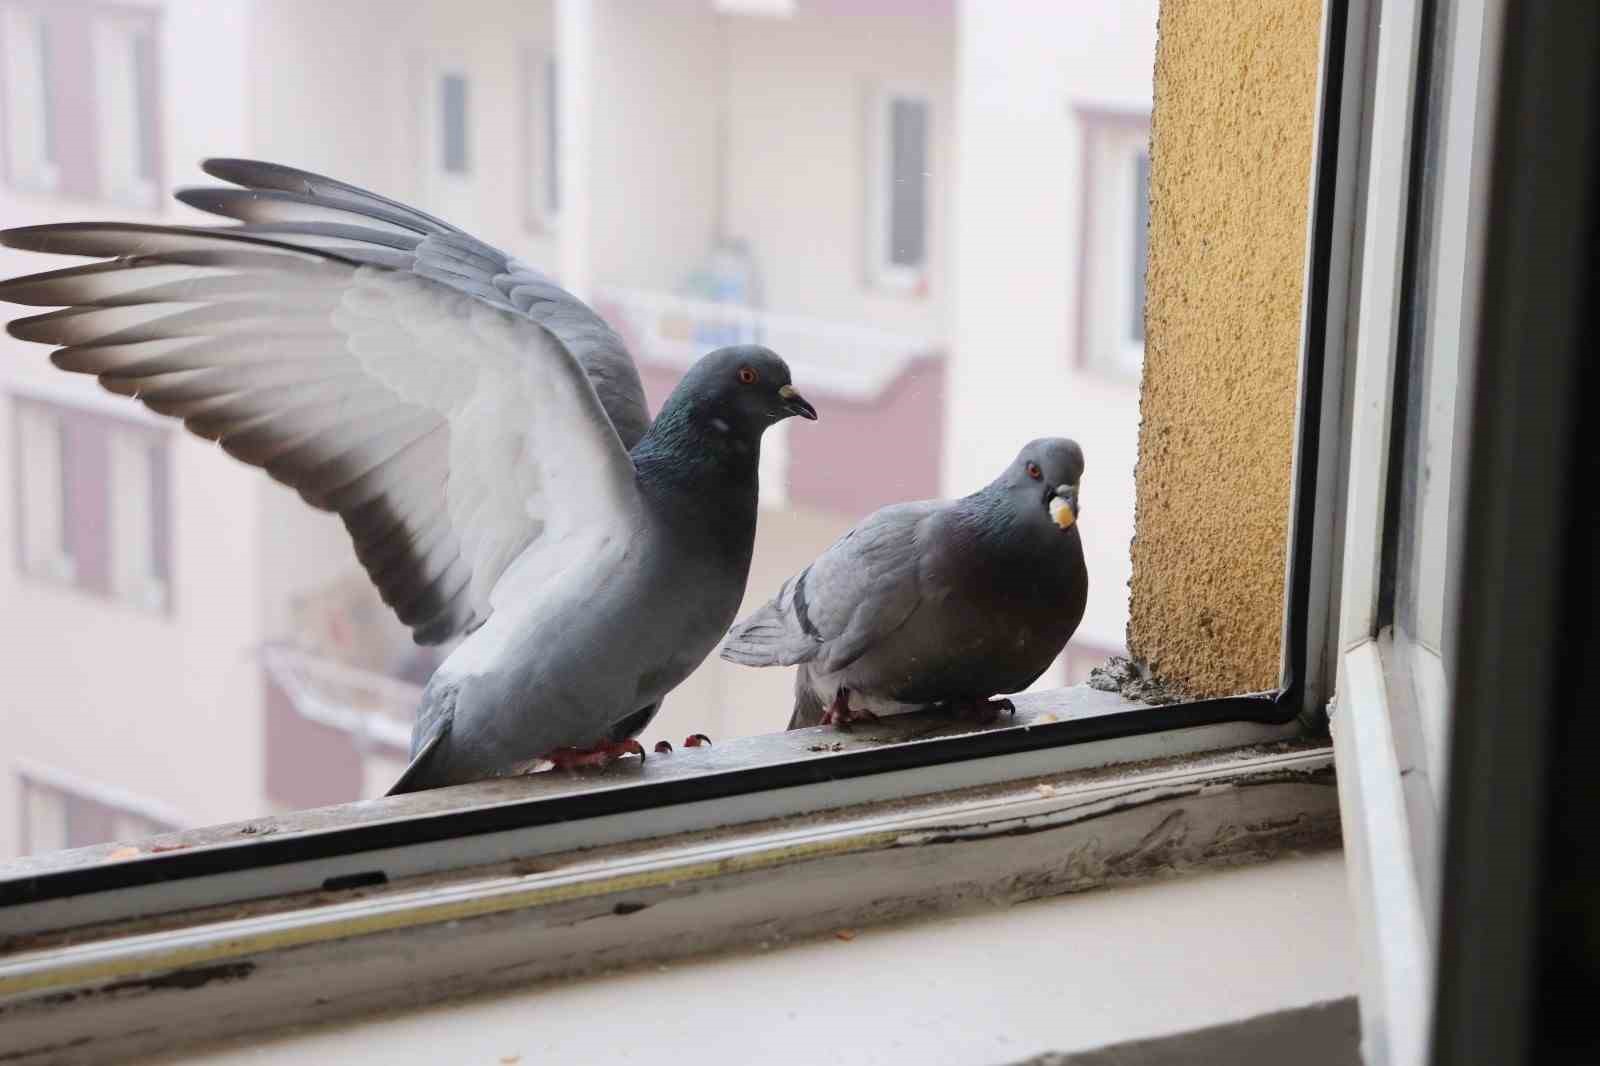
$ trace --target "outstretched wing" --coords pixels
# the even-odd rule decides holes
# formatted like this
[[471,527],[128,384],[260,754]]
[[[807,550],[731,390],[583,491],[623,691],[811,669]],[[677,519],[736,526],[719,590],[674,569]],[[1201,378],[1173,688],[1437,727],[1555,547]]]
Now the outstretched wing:
[[813,664],[824,674],[845,668],[903,625],[922,601],[919,565],[923,555],[919,545],[922,528],[942,504],[929,501],[891,506],[874,513],[834,543],[807,568],[786,582],[773,600],[733,627],[720,652],[724,659],[750,666]]
[[[295,220],[212,228],[83,223],[31,227],[0,232],[0,244],[36,251],[114,259],[0,283],[0,300],[67,309],[15,320],[8,329],[18,338],[62,346],[51,357],[64,370],[95,374],[110,391],[134,397],[299,491],[310,504],[340,513],[370,578],[420,643],[440,642],[489,616],[495,583],[530,545],[555,545],[577,532],[631,527],[636,509],[633,464],[595,385],[596,376],[611,381],[621,419],[635,432],[624,353],[574,310],[583,306],[545,281],[520,287],[498,272],[488,247],[421,214],[345,186],[306,176]],[[351,214],[331,191],[367,200],[360,224],[330,219]],[[207,168],[225,178],[238,166],[282,176],[298,171],[221,161]],[[586,367],[563,335],[591,358]]]
[[347,183],[279,164],[241,159],[210,159],[201,164],[205,173],[239,187],[180,188],[177,199],[196,208],[245,223],[240,229],[301,247],[334,249],[347,256],[413,273],[475,296],[491,305],[518,312],[549,331],[583,368],[625,447],[630,450],[650,427],[648,408],[637,368],[620,336],[589,307],[539,271],[431,215]]

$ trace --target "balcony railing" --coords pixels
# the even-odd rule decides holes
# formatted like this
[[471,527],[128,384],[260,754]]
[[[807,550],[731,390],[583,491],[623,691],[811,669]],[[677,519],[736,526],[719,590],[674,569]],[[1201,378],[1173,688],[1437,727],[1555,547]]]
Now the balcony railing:
[[260,650],[265,671],[290,699],[296,711],[306,719],[350,735],[360,750],[398,752],[402,757],[409,749],[413,721],[421,693],[420,687],[363,669],[348,666],[281,644],[269,644]]
[[940,350],[937,341],[867,327],[686,298],[664,292],[606,287],[597,292],[597,304],[637,346],[640,358],[685,367],[710,350],[733,344],[762,344],[780,353],[790,365],[797,380],[816,392],[864,402],[872,401],[916,359]]

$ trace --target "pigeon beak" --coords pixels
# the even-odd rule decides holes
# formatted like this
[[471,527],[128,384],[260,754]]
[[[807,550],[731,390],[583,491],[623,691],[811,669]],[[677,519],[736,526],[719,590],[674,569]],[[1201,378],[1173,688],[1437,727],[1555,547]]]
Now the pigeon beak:
[[1072,528],[1077,520],[1079,512],[1078,491],[1077,486],[1064,484],[1056,487],[1050,495],[1047,506],[1051,519],[1063,530]]
[[796,415],[811,420],[817,420],[818,416],[814,407],[802,397],[796,389],[790,384],[784,384],[778,391],[779,396],[784,400],[784,410],[791,415]]

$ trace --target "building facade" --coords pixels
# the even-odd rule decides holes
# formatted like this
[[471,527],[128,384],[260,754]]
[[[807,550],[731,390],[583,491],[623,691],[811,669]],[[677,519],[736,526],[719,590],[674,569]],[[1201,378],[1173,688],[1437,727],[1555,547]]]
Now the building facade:
[[[822,421],[780,427],[763,451],[763,507],[748,600],[752,607],[866,512],[889,501],[968,493],[990,480],[1031,436],[1073,435],[1089,456],[1083,529],[1092,582],[1088,615],[1062,663],[1041,683],[1074,680],[1123,644],[1143,319],[1143,243],[1155,2],[1090,6],[935,0],[539,0],[474,4],[472,19],[442,0],[172,0],[112,5],[84,0],[0,0],[0,118],[4,123],[0,216],[6,225],[86,218],[199,221],[165,196],[169,186],[203,180],[195,164],[206,155],[252,155],[327,173],[423,207],[550,272],[612,321],[636,353],[653,407],[697,354],[725,343],[764,342],[785,355]],[[0,504],[2,649],[12,680],[0,697],[0,857],[380,793],[403,760],[411,703],[438,654],[415,648],[364,582],[338,520],[139,407],[49,365],[44,348],[0,338]],[[712,658],[674,693],[646,739],[750,734],[784,727],[791,675],[738,668]],[[4,252],[6,276],[57,265]]]

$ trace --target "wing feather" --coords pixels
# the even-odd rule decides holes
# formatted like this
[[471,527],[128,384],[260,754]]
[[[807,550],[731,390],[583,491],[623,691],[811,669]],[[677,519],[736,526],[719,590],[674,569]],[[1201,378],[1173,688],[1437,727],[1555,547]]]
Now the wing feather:
[[429,215],[348,185],[273,164],[214,159],[205,168],[240,187],[183,191],[184,202],[240,223],[220,228],[79,222],[3,231],[0,244],[33,251],[99,257],[102,261],[0,282],[0,299],[27,306],[65,308],[14,320],[8,330],[19,338],[59,346],[51,358],[63,370],[95,375],[108,390],[136,399],[295,489],[311,504],[340,513],[360,561],[386,601],[421,643],[442,641],[488,617],[496,585],[517,557],[585,530],[631,530],[635,512],[633,469],[626,450],[649,425],[636,369],[616,335],[593,312],[544,277]]

